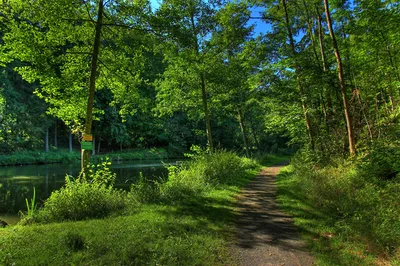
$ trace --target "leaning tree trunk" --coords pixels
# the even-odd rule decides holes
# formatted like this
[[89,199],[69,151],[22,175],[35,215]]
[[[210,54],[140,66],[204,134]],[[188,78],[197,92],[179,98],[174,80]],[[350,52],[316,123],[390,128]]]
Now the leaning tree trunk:
[[309,118],[307,105],[306,101],[306,97],[303,86],[302,85],[300,74],[300,69],[297,63],[296,58],[296,53],[293,36],[291,28],[289,22],[288,12],[287,11],[286,0],[282,0],[283,5],[285,14],[285,18],[290,45],[291,50],[293,58],[295,62],[295,71],[297,78],[297,82],[300,94],[300,100],[302,107],[306,126],[309,138],[310,145],[313,150],[314,148],[314,141],[311,127],[311,123]]
[[349,146],[350,155],[352,156],[356,153],[355,147],[354,134],[352,126],[352,120],[351,120],[349,107],[346,93],[346,89],[344,79],[344,75],[342,63],[338,47],[333,30],[332,25],[329,9],[329,4],[328,0],[324,0],[324,4],[327,22],[332,42],[337,63],[338,75],[340,84],[343,103],[344,109],[345,118],[347,126]]
[[[90,79],[89,84],[89,94],[87,106],[86,120],[85,123],[84,135],[91,135],[92,131],[92,116],[94,100],[96,76],[98,59],[100,47],[101,30],[102,26],[103,12],[103,0],[100,0],[99,4],[98,13],[98,19],[96,23],[95,39],[94,41],[92,58],[91,67]],[[90,150],[86,150],[82,149],[81,166],[83,174],[87,174],[89,168],[90,158],[91,153]]]

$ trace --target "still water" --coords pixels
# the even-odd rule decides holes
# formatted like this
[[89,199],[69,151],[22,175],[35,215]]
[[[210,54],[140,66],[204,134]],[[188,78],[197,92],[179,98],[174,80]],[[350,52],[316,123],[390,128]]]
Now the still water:
[[[66,174],[75,177],[80,173],[80,163],[65,165],[61,164],[39,165],[11,166],[0,167],[0,219],[4,220],[9,223],[16,223],[19,219],[18,214],[19,210],[26,211],[26,206],[25,199],[31,199],[33,194],[33,188],[36,188],[36,202],[41,203],[48,198],[52,191],[60,189],[64,184]],[[164,160],[163,162],[142,160],[143,161],[131,161],[113,162],[111,169],[117,176],[115,187],[128,190],[131,184],[137,181],[141,173],[147,178],[155,179],[158,178],[166,178],[168,172],[163,164],[174,164],[175,161]]]

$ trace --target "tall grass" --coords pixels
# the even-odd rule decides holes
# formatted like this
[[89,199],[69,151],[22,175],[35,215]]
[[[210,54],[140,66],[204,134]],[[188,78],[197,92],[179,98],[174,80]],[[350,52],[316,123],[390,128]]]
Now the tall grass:
[[[108,184],[99,176],[80,183],[74,180],[48,202],[45,203],[44,214],[53,215],[55,223],[15,227],[6,231],[0,230],[0,265],[7,265],[214,265],[232,265],[226,246],[226,241],[232,237],[235,199],[240,187],[250,181],[256,174],[260,167],[257,163],[250,159],[241,158],[230,152],[221,151],[212,155],[202,154],[183,164],[171,168],[168,179],[155,182],[148,181],[142,176],[141,181],[135,184],[130,192],[115,196],[115,190],[92,184]],[[100,208],[111,210],[106,204],[114,205],[114,198],[116,203],[126,205],[121,211],[108,213],[106,217],[95,215],[102,213]],[[111,201],[104,193],[113,193]],[[82,218],[86,221],[75,221]]]
[[189,198],[205,193],[218,186],[225,185],[240,185],[240,182],[249,175],[249,170],[259,169],[260,167],[257,162],[251,159],[238,157],[235,153],[227,151],[218,151],[212,154],[203,153],[192,158],[192,160],[182,163],[181,165],[168,167],[169,173],[167,181],[152,182],[148,182],[143,179],[136,185],[132,186],[131,193],[129,193],[129,198],[134,201],[142,203],[159,203],[176,204]]
[[[307,156],[299,154],[292,161],[292,171],[289,175],[280,177],[281,193],[281,199],[283,203],[294,215],[298,215],[298,221],[304,225],[307,231],[312,231],[320,226],[326,230],[335,232],[335,237],[329,240],[331,248],[335,244],[343,247],[336,250],[336,257],[345,254],[344,243],[353,248],[363,243],[364,247],[360,254],[366,258],[370,256],[383,257],[390,260],[400,260],[400,176],[387,180],[373,174],[381,170],[369,171],[365,170],[371,168],[371,164],[377,165],[376,161],[360,163],[357,159],[350,162],[343,161],[335,166],[319,167],[304,160]],[[318,212],[322,218],[311,221],[314,226],[309,227],[302,216],[309,216],[301,211],[298,206],[304,206],[308,213]],[[317,241],[311,241],[312,245],[316,245]],[[321,231],[316,234],[321,235]]]

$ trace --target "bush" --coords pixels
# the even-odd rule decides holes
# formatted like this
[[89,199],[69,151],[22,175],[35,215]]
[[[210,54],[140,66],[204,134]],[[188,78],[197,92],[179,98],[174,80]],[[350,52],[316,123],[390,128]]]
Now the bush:
[[225,184],[231,185],[237,183],[241,178],[246,177],[248,170],[258,169],[260,166],[253,160],[240,157],[233,152],[223,151],[218,151],[212,154],[208,154],[194,147],[195,155],[190,155],[192,160],[177,166],[168,166],[169,173],[167,182],[147,182],[143,180],[136,185],[132,186],[129,198],[136,202],[165,202],[172,203],[181,201],[200,194],[218,185]]
[[15,153],[8,155],[0,155],[0,165],[11,165],[32,164],[58,163],[64,163],[71,162],[79,160],[80,156],[79,152],[70,152],[66,150],[61,150],[57,151],[44,152],[40,151],[23,151]]
[[[302,193],[307,196],[317,209],[321,209],[336,224],[344,228],[350,228],[351,232],[368,239],[369,243],[375,243],[376,247],[386,250],[392,251],[400,248],[400,199],[398,196],[400,192],[400,179],[399,177],[388,180],[383,180],[381,175],[377,175],[377,173],[384,173],[378,169],[369,172],[365,171],[374,165],[379,165],[379,156],[375,155],[367,155],[374,157],[374,161],[368,162],[363,160],[364,164],[360,165],[354,164],[357,160],[350,162],[344,163],[338,167],[329,166],[324,168],[312,167],[312,165],[306,162],[302,164],[303,159],[298,156],[292,161],[293,163],[296,175],[300,181]],[[385,157],[385,161],[390,160]]]
[[69,176],[66,177],[66,183],[64,187],[59,190],[53,192],[49,198],[45,202],[43,209],[39,210],[36,216],[32,217],[33,221],[24,221],[25,223],[34,222],[44,223],[71,220],[75,221],[93,218],[102,218],[121,211],[125,208],[125,193],[114,189],[113,184],[115,180],[115,174],[112,174],[108,167],[109,162],[103,162],[95,167],[91,170],[88,178],[80,177],[75,180],[71,180]]

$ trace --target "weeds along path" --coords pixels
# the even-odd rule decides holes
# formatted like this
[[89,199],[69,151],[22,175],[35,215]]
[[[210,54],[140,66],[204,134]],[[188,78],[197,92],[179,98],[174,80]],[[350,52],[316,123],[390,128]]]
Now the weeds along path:
[[235,242],[232,246],[231,251],[234,259],[238,265],[249,265],[253,266],[260,265],[264,266],[269,265],[273,266],[280,265],[290,266],[293,265],[302,265],[300,266],[314,265],[314,260],[306,248],[305,244],[300,238],[299,233],[296,228],[291,217],[283,213],[278,207],[276,200],[277,190],[275,182],[276,176],[282,166],[267,167],[246,187],[242,190],[237,201],[236,213],[237,215],[237,230]]

